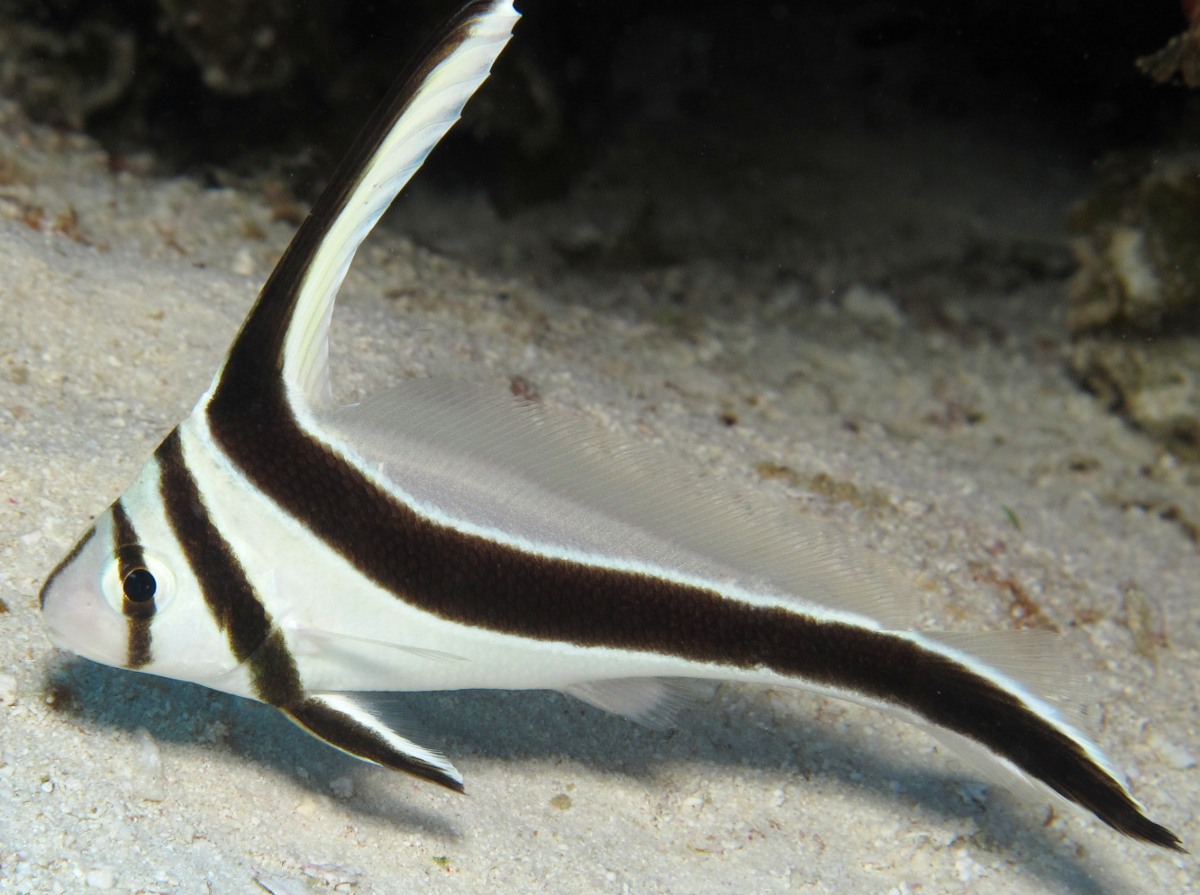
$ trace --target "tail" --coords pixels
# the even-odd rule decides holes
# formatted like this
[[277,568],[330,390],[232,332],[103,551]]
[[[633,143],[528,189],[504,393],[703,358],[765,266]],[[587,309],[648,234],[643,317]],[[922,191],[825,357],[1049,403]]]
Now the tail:
[[[790,612],[786,618],[776,618],[770,626],[776,630],[766,648],[772,655],[765,664],[775,671],[802,679],[803,683],[896,711],[962,742],[970,753],[985,753],[1016,778],[1039,783],[1057,795],[1091,812],[1107,825],[1128,836],[1164,848],[1184,852],[1180,839],[1170,830],[1149,818],[1104,754],[1054,706],[1014,678],[956,648],[919,633],[865,629],[849,623],[811,620]],[[789,627],[795,639],[785,653],[777,626]],[[805,643],[804,650],[796,651],[795,642]]]

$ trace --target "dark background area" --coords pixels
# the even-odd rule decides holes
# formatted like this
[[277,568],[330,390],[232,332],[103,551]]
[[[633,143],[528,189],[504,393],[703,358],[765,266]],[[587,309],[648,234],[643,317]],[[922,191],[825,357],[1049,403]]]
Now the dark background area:
[[[1154,84],[1134,67],[1136,59],[1158,49],[1187,25],[1176,0],[955,0],[704,3],[662,0],[635,3],[524,0],[518,38],[500,62],[495,79],[440,157],[433,176],[494,184],[517,169],[537,172],[507,187],[501,206],[517,207],[562,194],[587,167],[587,160],[630,127],[707,128],[715,121],[767,139],[786,118],[771,111],[825,93],[850,106],[904,108],[913,114],[946,121],[1019,118],[1035,133],[1096,158],[1112,149],[1159,145],[1186,137],[1188,91]],[[141,0],[9,0],[0,4],[0,87],[40,120],[89,130],[115,154],[148,153],[165,172],[248,173],[269,165],[286,174],[297,195],[309,196],[418,46],[456,4],[439,0],[404,2]]]

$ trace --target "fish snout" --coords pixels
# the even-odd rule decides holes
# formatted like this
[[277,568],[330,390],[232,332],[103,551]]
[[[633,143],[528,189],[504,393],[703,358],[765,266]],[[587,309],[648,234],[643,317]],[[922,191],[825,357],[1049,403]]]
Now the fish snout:
[[101,661],[112,662],[112,657],[105,655],[104,644],[124,644],[125,624],[123,617],[112,609],[105,597],[102,588],[103,570],[109,558],[103,548],[103,539],[97,538],[94,526],[80,540],[75,547],[47,578],[39,594],[41,611],[52,643],[56,646]]

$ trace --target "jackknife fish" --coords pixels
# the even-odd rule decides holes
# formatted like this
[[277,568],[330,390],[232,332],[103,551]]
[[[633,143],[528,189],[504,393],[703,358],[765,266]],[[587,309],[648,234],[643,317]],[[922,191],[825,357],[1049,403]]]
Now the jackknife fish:
[[193,682],[271,704],[312,734],[351,755],[461,790],[463,778],[444,756],[413,741],[386,721],[372,692],[474,688],[551,688],[650,723],[666,720],[688,679],[723,679],[802,688],[885,709],[936,732],[1025,782],[1078,804],[1124,834],[1178,850],[1178,837],[1146,816],[1106,757],[1056,704],[1018,676],[1030,643],[936,636],[905,630],[904,590],[866,554],[856,552],[823,528],[682,478],[666,462],[513,397],[454,382],[416,379],[350,407],[333,402],[327,362],[328,334],[336,293],[361,242],[489,73],[519,17],[509,0],[480,0],[462,9],[408,78],[397,84],[350,150],[264,286],[221,368],[190,416],[168,435],[125,494],[97,519],[43,585],[41,609],[57,644],[95,661]]

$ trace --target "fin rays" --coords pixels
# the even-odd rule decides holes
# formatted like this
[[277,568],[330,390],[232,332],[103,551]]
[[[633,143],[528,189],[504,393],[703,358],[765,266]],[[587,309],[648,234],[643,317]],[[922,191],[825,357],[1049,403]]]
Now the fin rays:
[[[706,484],[681,474],[676,463],[654,448],[622,445],[595,426],[559,411],[517,400],[497,390],[451,380],[411,380],[356,405],[327,410],[318,415],[319,429],[334,447],[342,447],[398,487],[438,496],[446,513],[470,521],[502,520],[511,531],[527,519],[527,540],[560,540],[573,512],[579,519],[580,538],[590,519],[592,532],[604,530],[603,519],[673,542],[683,552],[736,571],[742,580],[762,580],[782,594],[800,593],[801,599],[819,607],[865,615],[892,629],[907,627],[914,614],[915,592],[866,550],[852,550],[834,526],[824,526],[715,482]],[[602,551],[606,541],[583,538],[579,549]],[[539,520],[549,517],[559,520],[557,532],[543,532]],[[629,535],[624,541],[610,536],[610,550],[629,549]],[[456,483],[479,482],[483,487],[472,490]],[[458,503],[445,501],[459,493]]]

